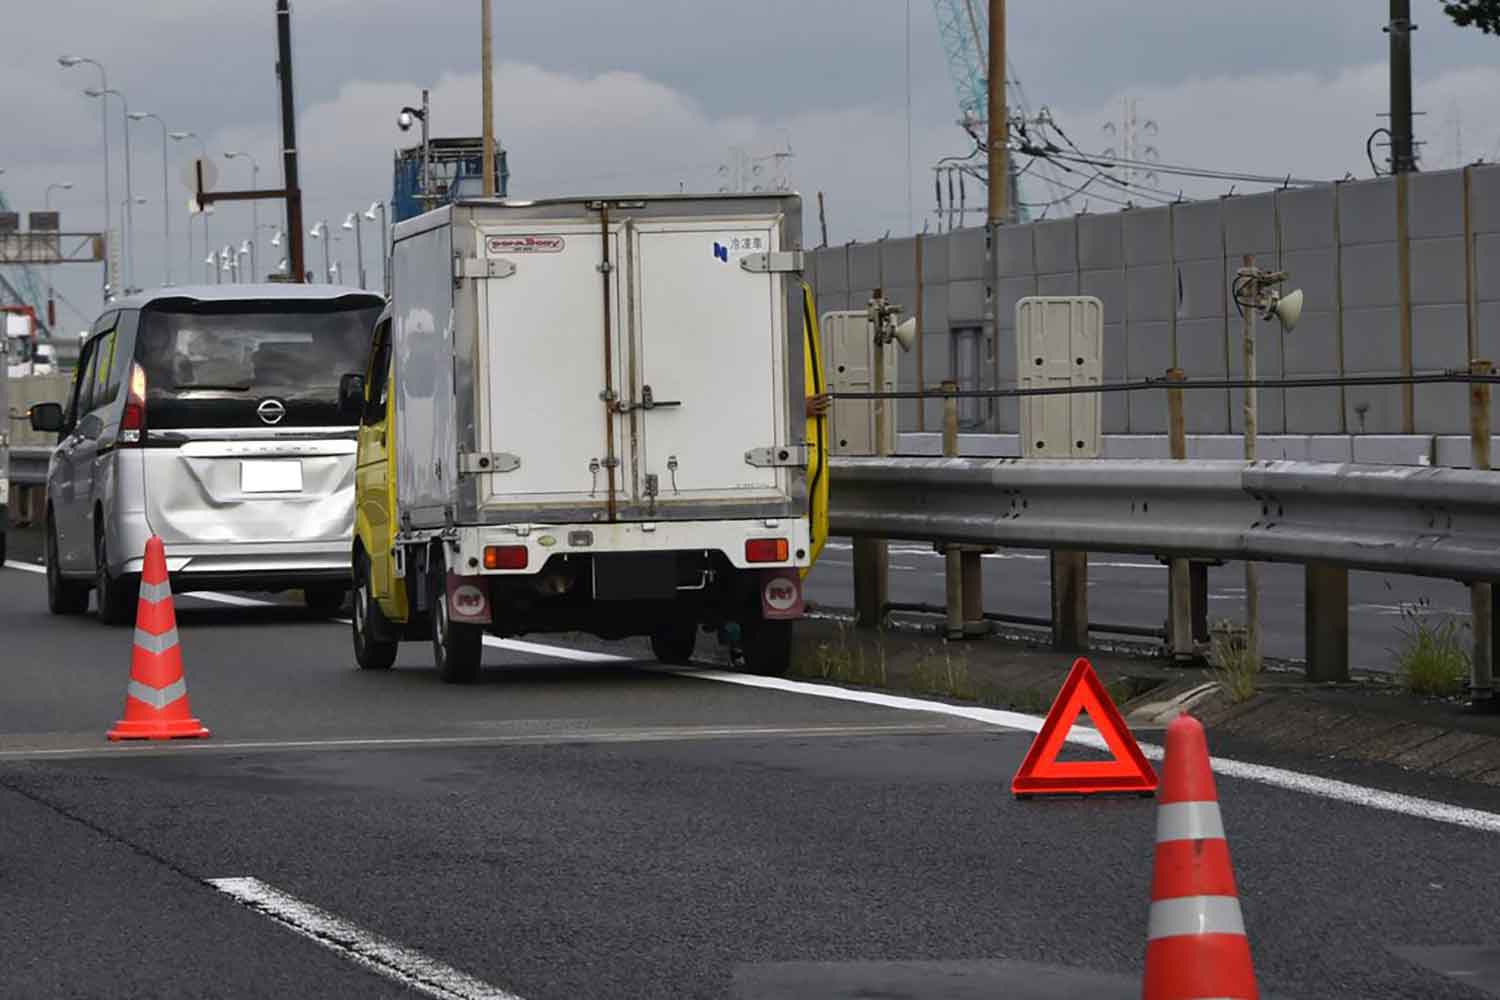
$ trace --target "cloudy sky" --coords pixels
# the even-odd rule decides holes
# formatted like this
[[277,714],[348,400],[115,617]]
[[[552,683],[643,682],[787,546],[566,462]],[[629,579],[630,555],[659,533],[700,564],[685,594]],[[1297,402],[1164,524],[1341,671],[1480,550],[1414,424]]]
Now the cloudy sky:
[[[790,148],[785,173],[811,205],[825,191],[831,241],[901,234],[933,224],[932,164],[968,150],[930,0],[695,0],[495,2],[496,129],[511,157],[514,196],[637,191],[718,190],[737,146],[756,158]],[[1129,96],[1158,130],[1149,140],[1171,163],[1310,177],[1368,176],[1364,143],[1387,99],[1383,0],[1264,0],[1252,5],[1216,0],[1055,0],[1011,4],[1010,55],[1033,111],[1045,104],[1078,145],[1095,152],[1120,141],[1102,130]],[[272,0],[159,0],[136,4],[53,0],[12,6],[4,18],[7,58],[0,62],[0,189],[17,210],[40,209],[48,183],[72,181],[73,189],[51,194],[68,230],[99,228],[104,207],[99,105],[81,91],[99,83],[93,67],[60,68],[56,57],[70,52],[100,60],[134,111],[155,111],[173,128],[201,134],[228,184],[248,186],[249,163],[221,160],[225,150],[246,150],[259,159],[264,186],[280,182]],[[395,129],[395,113],[430,87],[435,135],[479,134],[478,4],[470,0],[302,0],[294,4],[300,141],[308,223],[329,219],[346,277],[357,276],[353,235],[337,228],[349,212],[389,197],[391,150],[412,140]],[[1500,154],[1500,39],[1453,27],[1434,0],[1415,0],[1416,99],[1427,170]],[[162,131],[149,120],[131,127],[135,224],[134,278],[141,284],[205,276],[201,227],[195,227],[192,258],[184,234],[186,189],[177,175],[197,145],[175,143],[169,151],[170,240],[162,239]],[[99,308],[98,270],[77,266],[57,270],[62,326],[76,330]],[[251,237],[251,208],[226,204],[210,220],[213,246]],[[124,195],[120,105],[110,103],[115,225]],[[1198,197],[1223,193],[1223,184],[1162,179],[1159,186]],[[1056,192],[1030,174],[1022,198],[1041,204]],[[366,227],[367,268],[378,277],[377,240]],[[280,258],[261,232],[261,269]],[[264,203],[261,223],[279,220],[279,205]],[[322,262],[314,241],[308,266]]]

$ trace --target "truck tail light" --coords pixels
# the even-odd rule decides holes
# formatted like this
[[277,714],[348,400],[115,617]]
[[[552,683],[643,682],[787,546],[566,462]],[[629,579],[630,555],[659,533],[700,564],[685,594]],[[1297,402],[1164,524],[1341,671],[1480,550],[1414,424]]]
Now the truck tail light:
[[127,398],[120,426],[119,445],[124,446],[141,444],[146,430],[146,375],[143,368],[137,363],[132,363],[127,390]]
[[504,546],[487,546],[484,551],[484,567],[488,570],[522,570],[527,568],[529,560],[529,555],[527,547],[523,545],[506,545]]
[[789,560],[789,543],[787,539],[781,538],[774,539],[750,539],[745,542],[745,558],[748,563],[781,563]]

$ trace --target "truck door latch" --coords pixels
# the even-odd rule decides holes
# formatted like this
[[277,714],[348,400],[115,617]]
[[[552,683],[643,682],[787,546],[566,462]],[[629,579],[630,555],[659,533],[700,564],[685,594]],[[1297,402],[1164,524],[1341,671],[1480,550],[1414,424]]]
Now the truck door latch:
[[681,401],[659,401],[655,399],[652,387],[648,384],[642,387],[641,400],[635,403],[617,402],[616,407],[617,412],[624,414],[636,410],[649,411],[658,408],[678,407],[682,405]]

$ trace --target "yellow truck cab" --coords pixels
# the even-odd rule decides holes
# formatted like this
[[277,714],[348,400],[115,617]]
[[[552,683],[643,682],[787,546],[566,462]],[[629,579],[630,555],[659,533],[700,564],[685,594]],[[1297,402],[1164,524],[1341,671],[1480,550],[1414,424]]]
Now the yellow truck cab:
[[792,623],[803,614],[802,582],[827,538],[827,419],[810,415],[806,399],[824,392],[812,293],[800,279],[800,201],[793,195],[698,198],[566,199],[548,202],[462,201],[397,225],[392,248],[393,296],[376,325],[366,372],[341,388],[345,407],[359,414],[353,578],[355,655],[362,669],[389,668],[402,641],[430,638],[439,674],[450,683],[474,680],[485,636],[586,631],[608,639],[647,635],[659,661],[689,663],[701,630],[728,642],[746,670],[777,675],[789,669]]

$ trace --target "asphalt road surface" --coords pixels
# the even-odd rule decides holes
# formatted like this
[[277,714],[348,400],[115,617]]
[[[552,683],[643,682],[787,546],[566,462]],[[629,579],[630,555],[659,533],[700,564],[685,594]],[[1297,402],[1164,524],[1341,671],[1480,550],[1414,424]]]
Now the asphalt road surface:
[[[0,997],[236,997],[738,998],[1135,996],[1143,959],[1155,805],[1139,799],[1016,802],[1006,792],[1036,719],[775,680],[762,685],[709,669],[674,674],[633,659],[627,646],[491,645],[481,683],[467,688],[441,685],[424,646],[408,647],[394,671],[362,674],[352,666],[347,628],[294,609],[181,597],[178,617],[193,710],[215,733],[207,741],[110,747],[102,734],[121,712],[132,632],[46,614],[40,575],[0,569],[0,878]],[[1500,794],[1368,767],[1323,777],[1225,764],[1218,785],[1258,973],[1267,995],[1312,998],[1479,998],[1500,994],[1495,880]]]
[[[1402,629],[1410,627],[1402,608],[1418,608],[1434,623],[1450,616],[1465,628],[1471,615],[1467,588],[1453,581],[1361,572],[1350,573],[1350,660],[1352,669],[1385,672],[1396,669],[1392,652],[1402,644]],[[1144,556],[1096,554],[1090,556],[1088,589],[1090,621],[1114,625],[1164,629],[1167,613],[1168,573],[1165,565]],[[1050,578],[1047,552],[1001,549],[983,557],[985,611],[1041,618],[1050,616]],[[1263,647],[1267,656],[1293,661],[1304,657],[1304,575],[1300,565],[1261,564]],[[890,599],[896,603],[944,604],[944,559],[928,545],[891,543]],[[835,539],[808,579],[808,599],[828,607],[853,608],[852,553],[847,541]],[[1209,620],[1244,620],[1244,571],[1241,562],[1209,568]]]

